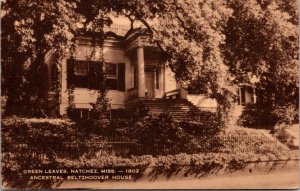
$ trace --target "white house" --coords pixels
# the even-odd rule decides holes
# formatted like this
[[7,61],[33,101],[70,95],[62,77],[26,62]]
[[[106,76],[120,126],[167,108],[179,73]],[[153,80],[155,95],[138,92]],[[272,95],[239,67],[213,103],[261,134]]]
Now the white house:
[[[61,115],[65,115],[70,104],[70,87],[73,86],[73,103],[76,109],[80,111],[81,115],[86,115],[92,107],[91,103],[95,103],[97,96],[97,88],[99,84],[96,78],[96,74],[101,70],[105,71],[106,75],[106,83],[109,90],[108,94],[111,104],[111,109],[125,109],[138,100],[143,99],[159,99],[173,96],[182,99],[187,99],[195,105],[199,107],[216,107],[216,100],[208,99],[202,96],[189,95],[176,81],[172,72],[165,61],[161,56],[160,50],[157,46],[150,44],[147,35],[144,30],[140,28],[129,31],[128,27],[124,26],[113,26],[107,30],[107,36],[102,47],[90,37],[82,37],[78,38],[78,47],[75,53],[69,55],[62,61],[60,72],[57,72],[53,66],[53,55],[49,54],[46,58],[46,63],[48,70],[48,90],[48,106]],[[61,91],[57,99],[51,89],[55,78],[59,78]],[[241,104],[253,101],[249,97],[247,88],[241,88],[240,92]],[[100,59],[104,60],[104,65],[101,65]]]

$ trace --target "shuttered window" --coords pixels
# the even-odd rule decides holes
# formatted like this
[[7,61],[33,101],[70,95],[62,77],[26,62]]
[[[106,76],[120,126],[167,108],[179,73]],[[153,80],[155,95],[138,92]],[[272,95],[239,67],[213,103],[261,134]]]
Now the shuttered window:
[[102,65],[101,62],[89,61],[83,61],[79,60],[69,59],[67,62],[67,84],[69,88],[72,84],[75,87],[85,88],[94,89],[99,89],[99,85],[101,84],[102,69]]
[[114,90],[125,91],[125,64],[123,63],[117,63],[119,64],[113,63],[106,63],[105,71],[106,73],[106,87],[110,90]]
[[[92,89],[99,89],[103,81],[102,69],[102,65],[100,62],[88,61],[69,59],[67,62],[67,86],[70,87],[71,85],[75,87],[85,88]],[[114,90],[125,91],[125,63],[106,63],[105,70],[106,81],[105,79],[106,88],[110,90]]]

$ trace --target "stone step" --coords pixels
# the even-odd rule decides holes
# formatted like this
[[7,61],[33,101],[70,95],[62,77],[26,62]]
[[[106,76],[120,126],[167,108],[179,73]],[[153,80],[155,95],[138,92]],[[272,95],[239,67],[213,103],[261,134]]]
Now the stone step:
[[153,115],[154,116],[158,116],[164,113],[164,112],[168,112],[171,116],[173,116],[175,120],[187,120],[191,119],[195,116],[199,116],[201,120],[208,120],[210,115],[207,113],[202,111],[186,99],[173,99],[169,100],[163,99],[146,99],[142,100],[138,100],[140,101],[138,103],[142,104],[148,108],[149,110],[149,114]]

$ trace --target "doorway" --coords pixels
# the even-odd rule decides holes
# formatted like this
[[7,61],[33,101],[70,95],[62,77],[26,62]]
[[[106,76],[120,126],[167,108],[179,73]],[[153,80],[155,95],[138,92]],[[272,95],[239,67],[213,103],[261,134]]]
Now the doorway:
[[154,72],[152,70],[148,71],[150,70],[145,70],[145,91],[146,97],[150,98],[154,98],[155,97],[154,94]]

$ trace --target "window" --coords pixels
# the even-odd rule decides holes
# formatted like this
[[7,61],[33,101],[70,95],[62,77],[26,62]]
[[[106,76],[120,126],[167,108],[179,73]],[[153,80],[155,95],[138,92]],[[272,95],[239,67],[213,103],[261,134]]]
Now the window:
[[75,120],[85,119],[89,119],[90,117],[90,109],[82,109],[77,108],[73,110],[71,118]]
[[[99,89],[104,79],[104,76],[102,72],[102,66],[101,62],[90,61],[86,61],[70,59],[67,62],[67,81],[68,87],[72,85],[75,87],[87,88],[92,89]],[[125,91],[125,64],[123,63],[115,64],[117,63],[106,63],[105,70],[105,74],[106,78],[105,83],[108,90],[114,90]]]
[[118,77],[117,66],[119,65],[115,64],[106,64],[105,73],[106,71],[106,84],[108,89],[113,90],[117,90],[118,88]]
[[105,67],[106,75],[109,77],[117,77],[117,64],[106,64],[106,69]]
[[69,59],[67,63],[67,80],[68,86],[72,85],[75,87],[87,88],[92,89],[98,89],[101,81],[102,65],[100,62],[90,61],[85,61],[79,60]]
[[105,69],[106,75],[106,87],[110,90],[114,90],[125,91],[125,64],[123,63],[106,63]]

